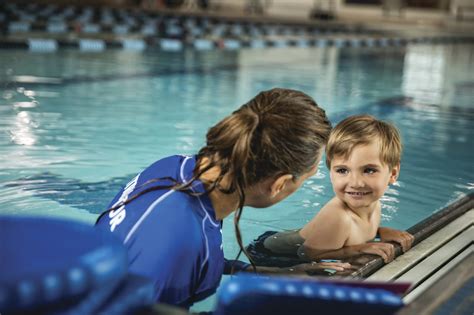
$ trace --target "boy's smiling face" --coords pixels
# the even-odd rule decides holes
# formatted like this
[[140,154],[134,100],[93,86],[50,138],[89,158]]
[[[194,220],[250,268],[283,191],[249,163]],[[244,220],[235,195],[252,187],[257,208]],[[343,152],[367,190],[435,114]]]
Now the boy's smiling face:
[[394,183],[398,177],[399,171],[399,165],[398,165],[389,170],[389,166],[380,160],[380,144],[378,140],[375,140],[366,145],[358,145],[353,148],[351,153],[347,157],[341,156],[335,156],[331,162],[330,176],[334,191],[337,197],[343,201],[347,206],[353,210],[374,207],[376,203],[383,195],[389,184]]

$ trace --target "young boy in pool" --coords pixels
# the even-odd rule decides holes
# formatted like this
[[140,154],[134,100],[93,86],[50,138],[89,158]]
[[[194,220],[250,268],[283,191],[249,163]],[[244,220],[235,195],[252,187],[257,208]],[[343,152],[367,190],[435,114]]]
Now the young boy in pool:
[[[410,248],[414,238],[407,232],[379,226],[381,217],[381,198],[389,185],[395,183],[399,174],[402,147],[399,132],[394,126],[368,115],[355,115],[347,118],[339,123],[331,133],[326,149],[326,163],[328,167],[335,197],[326,204],[312,220],[299,230],[276,233],[266,238],[263,244],[266,249],[277,254],[296,254],[304,260],[329,259],[342,259],[363,253],[380,255],[386,263],[394,259],[394,245],[385,242],[392,241],[400,244],[404,252]],[[380,238],[380,242],[371,242],[377,234]]]

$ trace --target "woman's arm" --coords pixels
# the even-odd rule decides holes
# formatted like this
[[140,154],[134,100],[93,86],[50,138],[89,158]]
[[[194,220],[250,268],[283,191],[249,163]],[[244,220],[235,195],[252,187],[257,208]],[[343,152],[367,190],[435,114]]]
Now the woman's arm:
[[[273,274],[290,274],[305,273],[310,274],[316,272],[322,272],[326,269],[332,269],[336,271],[343,271],[352,267],[349,263],[337,262],[319,262],[321,263],[313,262],[304,263],[289,267],[281,268],[277,267],[273,267],[257,266],[256,273]],[[253,266],[249,266],[243,271],[248,272],[254,272]]]
[[224,258],[224,270],[223,274],[226,275],[234,274],[241,271],[246,271],[246,269],[250,266],[251,268],[251,264],[238,260],[231,260]]

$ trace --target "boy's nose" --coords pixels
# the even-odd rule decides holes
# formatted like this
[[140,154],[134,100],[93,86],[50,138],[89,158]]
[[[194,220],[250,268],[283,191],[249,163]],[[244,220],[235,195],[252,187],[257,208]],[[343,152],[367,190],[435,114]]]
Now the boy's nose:
[[365,186],[365,184],[363,180],[362,176],[361,176],[357,174],[352,173],[350,177],[349,182],[350,186],[356,188],[360,188]]

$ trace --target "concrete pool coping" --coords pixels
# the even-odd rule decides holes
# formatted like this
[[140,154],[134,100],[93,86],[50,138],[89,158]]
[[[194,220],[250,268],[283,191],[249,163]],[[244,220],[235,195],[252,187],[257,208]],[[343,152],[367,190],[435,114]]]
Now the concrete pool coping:
[[474,235],[474,208],[467,212],[421,242],[412,249],[404,254],[398,257],[392,262],[383,267],[368,277],[369,280],[386,281],[408,281],[417,286],[430,276],[431,272],[440,268],[448,261],[454,259],[466,250],[472,252],[472,248],[468,250],[466,247],[469,247]]
[[397,313],[398,315],[419,314],[468,314],[468,311],[473,309],[473,298],[474,270],[472,267],[474,263],[473,245],[455,260],[451,261],[446,267],[449,271],[438,277],[435,282],[431,283],[424,288],[422,292],[418,292],[415,297],[409,294],[403,299],[407,305]]

